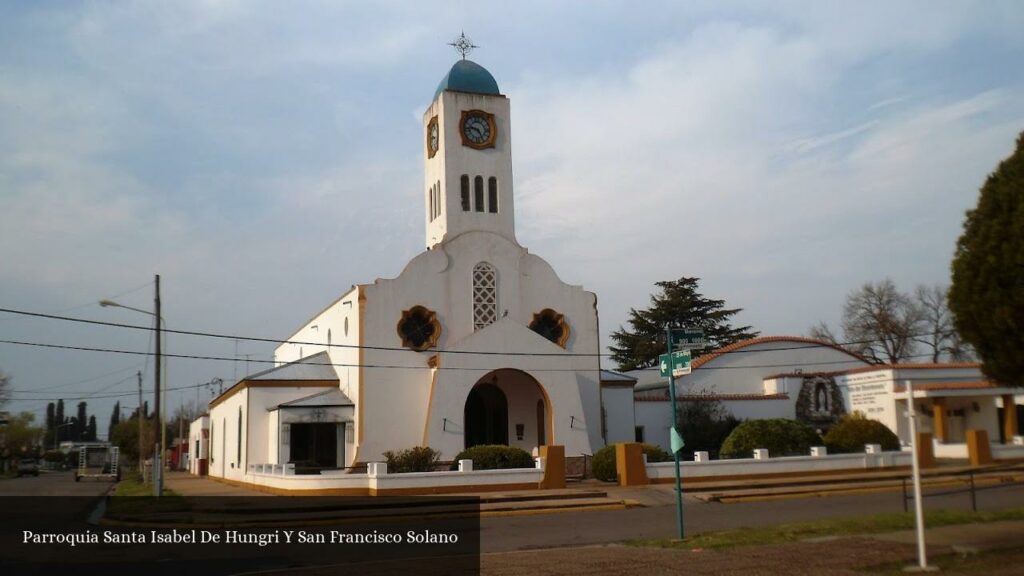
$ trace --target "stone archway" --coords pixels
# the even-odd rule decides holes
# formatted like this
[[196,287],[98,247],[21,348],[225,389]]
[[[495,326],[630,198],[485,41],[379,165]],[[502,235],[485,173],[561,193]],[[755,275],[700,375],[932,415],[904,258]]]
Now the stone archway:
[[530,451],[539,446],[553,443],[552,412],[550,400],[542,385],[528,373],[514,369],[500,369],[488,373],[478,380],[467,396],[464,408],[465,437],[464,442],[465,447],[483,444],[500,444],[518,447]]

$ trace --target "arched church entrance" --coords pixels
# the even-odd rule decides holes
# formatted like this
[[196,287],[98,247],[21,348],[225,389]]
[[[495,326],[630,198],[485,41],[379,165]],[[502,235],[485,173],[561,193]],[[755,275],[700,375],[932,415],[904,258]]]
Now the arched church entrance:
[[552,442],[552,413],[548,396],[539,382],[527,373],[513,369],[500,369],[488,373],[478,380],[468,395],[464,406],[465,447],[487,444],[496,444],[514,446],[530,451],[534,448]]

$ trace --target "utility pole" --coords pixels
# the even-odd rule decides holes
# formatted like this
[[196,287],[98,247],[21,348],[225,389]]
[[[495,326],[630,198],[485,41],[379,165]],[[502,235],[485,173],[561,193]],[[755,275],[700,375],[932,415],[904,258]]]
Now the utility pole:
[[137,412],[138,422],[138,462],[140,474],[144,474],[143,458],[144,448],[144,428],[143,399],[142,376],[141,371],[137,371],[138,387],[138,395],[139,403]]
[[161,314],[160,291],[160,277],[158,273],[155,277],[155,316],[156,323],[154,372],[155,390],[155,421],[160,433],[157,437],[153,464],[154,496],[159,497],[162,493],[162,457],[163,427],[161,407]]

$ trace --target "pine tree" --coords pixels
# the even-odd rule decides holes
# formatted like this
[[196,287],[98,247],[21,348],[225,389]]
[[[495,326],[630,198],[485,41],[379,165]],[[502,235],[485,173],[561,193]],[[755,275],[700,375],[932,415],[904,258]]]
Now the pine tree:
[[94,415],[90,415],[88,421],[85,437],[85,441],[97,441],[97,425],[96,420]]
[[75,435],[73,439],[77,441],[81,441],[85,438],[87,431],[87,424],[88,420],[87,413],[87,403],[83,401],[77,405],[77,416],[75,419],[75,426],[72,426]]
[[51,402],[47,404],[46,415],[44,446],[49,447],[53,446],[55,442],[56,412],[56,408],[55,403]]
[[114,405],[109,424],[108,429],[108,439],[112,437],[114,428],[120,423],[120,404],[118,400]]
[[965,341],[973,345],[982,362],[982,369],[989,378],[1005,386],[1024,386],[1024,261],[1024,132],[1017,139],[1015,152],[1000,163],[981,188],[977,206],[967,213],[963,233],[958,241],[952,267],[953,278],[949,299],[956,329]]
[[610,335],[615,344],[609,348],[620,370],[628,370],[657,366],[659,355],[666,352],[665,330],[667,325],[678,328],[698,328],[704,331],[708,341],[708,347],[693,350],[693,357],[737,341],[755,337],[758,333],[749,326],[733,327],[728,321],[742,309],[726,309],[724,300],[709,299],[698,293],[699,278],[682,277],[678,280],[657,282],[659,293],[651,295],[651,307],[643,310],[631,309],[629,318],[630,330],[622,328]]
[[56,406],[54,423],[55,429],[56,441],[58,444],[67,438],[67,427],[61,426],[61,425],[66,423],[64,411],[64,404],[62,399],[59,399]]

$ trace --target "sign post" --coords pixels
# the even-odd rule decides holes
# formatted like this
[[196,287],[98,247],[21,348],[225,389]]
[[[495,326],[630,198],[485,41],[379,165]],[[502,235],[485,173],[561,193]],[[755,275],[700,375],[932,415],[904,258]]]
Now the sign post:
[[[672,421],[672,428],[669,436],[674,440],[678,433],[675,380],[672,354],[673,350],[673,330],[667,326],[666,330],[668,363],[669,391],[671,401]],[[680,451],[673,446],[675,473],[676,509],[678,537],[681,541],[684,537],[683,504],[682,498],[681,479]],[[666,368],[663,364],[663,373]]]
[[[661,356],[661,374],[669,378],[669,387],[670,403],[672,414],[672,427],[670,431],[670,441],[674,457],[675,471],[676,508],[678,535],[680,540],[684,538],[683,503],[681,481],[681,451],[684,446],[684,440],[678,430],[677,398],[675,384],[675,377],[691,373],[690,356],[689,349],[703,347],[707,343],[702,330],[673,329],[670,325],[666,325],[667,354]],[[674,344],[679,344],[683,350],[675,351]]]

